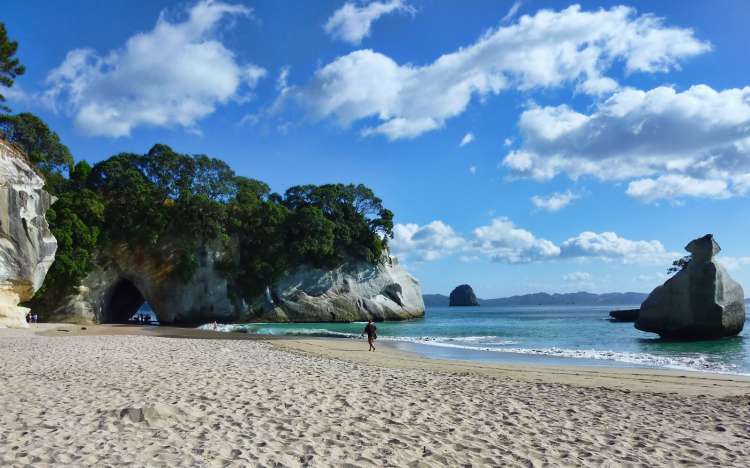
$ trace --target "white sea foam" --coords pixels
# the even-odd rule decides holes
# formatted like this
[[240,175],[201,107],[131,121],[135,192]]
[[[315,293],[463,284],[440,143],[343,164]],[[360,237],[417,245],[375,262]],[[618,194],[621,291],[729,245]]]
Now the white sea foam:
[[544,348],[492,347],[518,343],[511,341],[487,343],[477,346],[464,345],[429,339],[412,339],[408,337],[390,337],[394,340],[412,342],[420,344],[469,350],[564,358],[613,361],[641,366],[681,370],[736,374],[742,374],[737,371],[736,366],[715,361],[702,354],[674,356],[665,356],[646,353],[620,352],[616,351],[591,349],[585,350],[563,349],[554,347]]
[[[569,349],[553,347],[543,348],[524,348],[516,346],[520,342],[495,336],[436,337],[432,336],[381,336],[381,340],[413,343],[438,347],[490,352],[562,358],[617,362],[640,366],[682,370],[719,373],[740,374],[735,365],[718,362],[707,355],[697,353],[667,356],[655,354],[620,351],[587,349]],[[286,336],[302,336],[355,339],[361,336],[357,333],[351,333],[334,331],[323,328],[293,328],[275,327],[271,324],[218,324],[215,329],[213,324],[202,325],[199,329],[227,332],[247,332],[265,335]]]

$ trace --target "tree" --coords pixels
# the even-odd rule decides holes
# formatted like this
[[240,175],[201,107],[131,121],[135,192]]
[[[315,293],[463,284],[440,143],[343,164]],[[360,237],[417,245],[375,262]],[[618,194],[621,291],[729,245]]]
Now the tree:
[[61,143],[58,134],[50,129],[41,119],[30,113],[21,113],[17,115],[0,115],[0,134],[4,139],[21,147],[34,165],[41,171],[47,182],[47,190],[56,195],[64,175],[69,174],[74,164],[74,160],[67,146]]
[[689,264],[691,260],[691,254],[683,257],[672,262],[672,266],[668,267],[667,274],[670,274],[678,272],[686,268]]
[[[8,88],[13,86],[15,78],[25,73],[25,68],[15,56],[18,48],[18,43],[9,39],[7,33],[4,23],[0,22],[0,86]],[[10,108],[3,104],[6,99],[4,95],[0,94],[0,111],[6,112],[10,112]]]

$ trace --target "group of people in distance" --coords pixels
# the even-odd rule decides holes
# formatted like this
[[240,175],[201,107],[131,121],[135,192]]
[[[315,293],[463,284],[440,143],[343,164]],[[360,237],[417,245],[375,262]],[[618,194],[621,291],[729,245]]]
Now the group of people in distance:
[[26,316],[26,322],[29,324],[37,324],[38,322],[38,316],[37,314],[29,312]]
[[150,322],[150,318],[148,314],[138,313],[140,314],[136,314],[135,321],[139,324],[147,324]]

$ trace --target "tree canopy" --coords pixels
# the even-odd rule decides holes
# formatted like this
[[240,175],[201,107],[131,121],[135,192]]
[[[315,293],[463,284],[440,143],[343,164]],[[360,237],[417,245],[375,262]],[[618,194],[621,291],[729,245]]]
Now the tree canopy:
[[58,242],[57,257],[38,296],[40,301],[56,300],[70,292],[91,269],[96,255],[106,255],[108,247],[122,243],[147,251],[156,258],[167,253],[178,260],[174,270],[185,282],[191,278],[197,265],[197,254],[202,246],[210,245],[236,250],[236,255],[219,267],[241,296],[251,300],[289,270],[303,264],[330,269],[351,260],[381,261],[393,228],[393,215],[365,185],[337,184],[294,186],[279,196],[264,182],[239,176],[223,161],[204,155],[181,154],[162,144],[154,145],[146,154],[120,153],[91,166],[84,161],[74,164],[70,152],[41,120],[30,114],[0,117],[0,131],[5,138],[20,145],[45,176],[49,188],[59,199],[48,212],[48,222]]
[[57,185],[64,184],[63,180],[70,172],[73,167],[74,160],[67,146],[61,143],[59,136],[46,125],[41,119],[30,113],[22,113],[15,115],[0,115],[0,136],[6,140],[19,146],[23,149],[29,159],[39,169],[46,179],[47,190],[54,194],[61,188]]
[[[16,56],[18,43],[9,39],[7,33],[4,23],[0,22],[0,86],[8,88],[13,86],[15,78],[25,73],[25,68]],[[6,100],[4,95],[0,92],[0,111],[10,112],[10,108],[3,104]]]

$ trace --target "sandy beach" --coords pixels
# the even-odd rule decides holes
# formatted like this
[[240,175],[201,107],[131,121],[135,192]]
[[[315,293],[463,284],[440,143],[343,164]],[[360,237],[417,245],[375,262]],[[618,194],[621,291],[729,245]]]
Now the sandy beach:
[[352,340],[258,340],[246,335],[151,327],[104,326],[86,327],[46,324],[27,330],[0,329],[0,391],[4,398],[0,418],[0,466],[409,466],[586,465],[590,466],[655,465],[747,466],[750,456],[750,379],[744,377],[634,369],[522,366],[430,360],[381,345],[376,353],[366,353],[366,344]]

